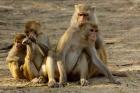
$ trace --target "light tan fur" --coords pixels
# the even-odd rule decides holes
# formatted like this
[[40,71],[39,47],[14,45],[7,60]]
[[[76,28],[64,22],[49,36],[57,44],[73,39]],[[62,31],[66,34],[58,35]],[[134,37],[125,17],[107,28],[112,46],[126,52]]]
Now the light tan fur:
[[40,30],[40,26],[41,26],[39,22],[33,21],[29,21],[28,23],[27,21],[25,28],[25,32],[27,36],[24,40],[23,43],[26,44],[27,48],[27,53],[25,59],[24,70],[24,74],[26,78],[34,82],[43,82],[44,80],[46,81],[48,77],[49,82],[48,80],[48,86],[53,87],[55,86],[56,82],[54,78],[55,78],[54,73],[55,73],[54,70],[55,70],[54,66],[54,62],[53,58],[54,59],[52,55],[53,55],[50,49],[50,45],[48,37],[42,32]]
[[[84,22],[88,22],[87,21],[97,25],[99,25],[96,13],[96,8],[95,6],[91,6],[86,4],[77,4],[79,5],[75,5],[75,10],[71,20],[71,25],[74,25],[79,24]],[[103,43],[103,39],[100,33],[100,31],[99,31],[98,31],[96,35],[96,39],[97,38],[95,42],[95,46],[97,51],[97,53],[102,61],[103,63],[107,64],[107,56],[104,41]],[[93,67],[93,72],[91,73],[95,73],[92,75],[98,75],[100,73],[98,69],[95,67]],[[85,14],[88,16],[82,16],[83,15]],[[79,14],[83,14],[81,16]],[[98,29],[99,30],[99,27]]]
[[[94,73],[92,73],[93,68],[96,66],[99,70],[101,72],[108,77],[111,82],[116,83],[118,82],[113,78],[113,77],[109,70],[108,69],[102,61],[97,54],[95,47],[96,35],[97,33],[94,31],[98,30],[97,25],[93,24],[89,22],[85,22],[78,25],[72,26],[69,27],[67,31],[63,34],[58,43],[57,50],[56,49],[57,55],[57,63],[60,74],[60,84],[64,84],[67,80],[67,76],[69,75],[75,78],[73,75],[79,75],[80,77],[80,81],[82,86],[88,85],[88,83],[87,78],[91,78],[92,77]],[[90,40],[90,30],[92,32],[93,30],[93,34],[91,34],[95,37],[91,38],[94,40]],[[91,59],[90,60],[90,61],[87,60]]]

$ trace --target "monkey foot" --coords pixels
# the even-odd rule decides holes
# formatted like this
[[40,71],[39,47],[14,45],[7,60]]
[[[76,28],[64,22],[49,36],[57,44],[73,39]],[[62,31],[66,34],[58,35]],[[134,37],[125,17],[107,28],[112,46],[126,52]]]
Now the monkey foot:
[[44,77],[42,76],[41,76],[37,79],[39,79],[38,83],[45,83],[46,81]]
[[50,80],[48,83],[48,87],[53,88],[59,87],[59,85],[57,84],[55,80]]
[[40,78],[35,78],[30,81],[33,83],[45,83],[47,81],[42,77],[38,77]]
[[30,81],[33,83],[38,83],[39,79],[37,78],[35,78]]
[[82,79],[80,80],[81,86],[88,86],[89,84],[89,83],[86,79]]
[[64,87],[68,84],[65,82],[59,82],[59,88]]

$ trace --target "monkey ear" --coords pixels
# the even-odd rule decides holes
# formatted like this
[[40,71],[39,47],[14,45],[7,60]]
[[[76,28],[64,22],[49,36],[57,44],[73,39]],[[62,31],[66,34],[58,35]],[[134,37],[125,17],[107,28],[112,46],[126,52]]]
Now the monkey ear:
[[75,9],[75,11],[78,11],[79,7],[78,5],[74,5]]

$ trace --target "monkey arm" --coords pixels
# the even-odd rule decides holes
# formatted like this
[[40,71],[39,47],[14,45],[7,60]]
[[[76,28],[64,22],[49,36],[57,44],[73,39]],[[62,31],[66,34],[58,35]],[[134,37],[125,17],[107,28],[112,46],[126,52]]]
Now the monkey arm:
[[91,56],[92,63],[96,66],[97,66],[97,67],[105,76],[109,78],[110,81],[117,84],[121,83],[117,81],[116,81],[113,76],[112,74],[103,62],[102,63],[100,59],[97,55],[97,53],[95,48],[90,46],[91,47],[89,47],[86,49],[88,54]]
[[16,46],[13,46],[11,50],[10,50],[6,59],[6,62],[16,62],[20,59],[17,55],[16,50]]
[[18,62],[19,58],[20,57],[13,56],[15,57],[9,56],[6,58],[6,61],[7,63],[12,62]]
[[65,84],[66,80],[67,81],[66,66],[65,68],[66,61],[65,63],[66,59],[65,58],[68,51],[71,46],[71,42],[70,44],[71,40],[71,37],[67,34],[67,30],[62,37],[60,39],[58,43],[56,51],[57,53],[57,61],[58,59],[57,64],[60,75],[60,79],[59,77],[60,81],[59,79],[60,84],[63,84],[61,85]]
[[47,56],[48,54],[49,48],[43,44],[38,42],[37,41],[37,45],[40,51],[43,56]]
[[37,44],[40,51],[43,56],[47,56],[48,54],[49,49],[50,51],[50,45],[49,40],[47,36],[43,34],[41,34],[37,37],[36,44]]

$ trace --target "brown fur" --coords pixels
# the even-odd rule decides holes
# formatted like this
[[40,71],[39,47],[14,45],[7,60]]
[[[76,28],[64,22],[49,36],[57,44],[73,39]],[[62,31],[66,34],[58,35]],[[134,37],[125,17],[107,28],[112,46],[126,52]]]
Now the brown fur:
[[7,57],[6,60],[6,61],[8,64],[9,69],[12,75],[15,79],[19,79],[24,78],[23,76],[22,67],[23,63],[24,65],[24,60],[26,53],[26,46],[21,44],[23,43],[22,42],[25,37],[25,35],[23,34],[17,34],[15,37],[14,44],[9,52]]

